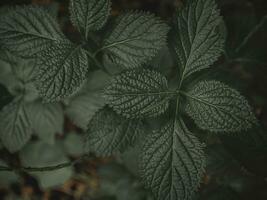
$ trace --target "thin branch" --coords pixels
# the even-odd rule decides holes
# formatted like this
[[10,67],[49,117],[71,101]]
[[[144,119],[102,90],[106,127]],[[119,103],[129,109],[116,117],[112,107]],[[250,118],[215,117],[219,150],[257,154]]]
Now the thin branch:
[[38,172],[53,171],[68,167],[70,167],[83,160],[84,157],[82,157],[70,162],[62,163],[57,165],[41,167],[25,167],[15,168],[4,166],[0,166],[0,171],[17,171],[34,172]]
[[58,170],[64,168],[69,167],[73,165],[73,162],[66,162],[68,163],[63,163],[56,165],[52,166],[40,167],[23,167],[20,169],[18,169],[24,171],[29,172],[37,172],[52,171]]
[[14,171],[13,168],[8,167],[4,166],[0,166],[0,171]]
[[263,26],[267,19],[267,16],[264,16],[261,20],[248,34],[244,39],[241,44],[237,47],[235,51],[238,52],[245,46],[250,38]]

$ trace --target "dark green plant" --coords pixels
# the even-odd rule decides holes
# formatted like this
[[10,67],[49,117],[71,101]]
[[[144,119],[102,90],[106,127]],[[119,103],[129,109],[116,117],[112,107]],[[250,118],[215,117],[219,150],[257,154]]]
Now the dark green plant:
[[[0,19],[0,36],[2,49],[7,49],[12,61],[14,55],[23,59],[26,64],[13,67],[10,72],[18,82],[14,87],[8,87],[10,93],[15,96],[14,100],[3,108],[0,114],[0,136],[3,146],[11,152],[16,152],[26,145],[22,154],[30,150],[27,143],[34,132],[38,134],[40,139],[47,139],[50,133],[62,132],[63,110],[60,101],[66,105],[66,113],[74,123],[85,131],[84,153],[94,152],[97,156],[107,156],[125,151],[129,146],[140,145],[140,172],[143,182],[152,192],[155,198],[160,200],[191,199],[199,186],[205,170],[205,161],[204,146],[190,130],[185,120],[185,114],[189,116],[200,129],[215,133],[231,133],[249,129],[258,123],[248,103],[241,94],[226,84],[215,80],[200,80],[198,73],[202,72],[213,65],[223,53],[225,36],[223,21],[214,0],[189,0],[176,12],[168,37],[169,27],[161,20],[149,12],[131,11],[117,17],[101,32],[107,21],[111,9],[109,0],[70,0],[70,18],[73,25],[80,33],[81,39],[73,43],[62,33],[55,19],[42,8],[32,6],[18,7],[10,10]],[[151,60],[168,44],[176,68],[166,77],[155,67],[151,66]],[[156,129],[147,125],[153,118],[162,117],[164,113],[165,117]],[[46,169],[32,161],[33,168],[25,166],[23,170],[35,171]],[[50,170],[72,165],[69,163],[48,168]],[[59,126],[53,122],[60,122]],[[49,137],[53,141],[53,135]]]

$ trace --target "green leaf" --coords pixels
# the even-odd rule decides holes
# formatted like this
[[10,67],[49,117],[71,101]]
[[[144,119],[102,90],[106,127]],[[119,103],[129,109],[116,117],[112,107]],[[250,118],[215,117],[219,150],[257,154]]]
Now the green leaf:
[[[38,141],[36,142],[32,142],[27,145],[20,153],[20,157],[22,165],[26,167],[42,167],[53,166],[61,164],[69,161],[63,150],[59,144],[51,145]],[[53,171],[39,172],[31,172],[30,174],[36,177],[39,181],[41,187],[45,189],[61,185],[71,177],[72,173],[72,167],[67,167]]]
[[256,120],[248,103],[244,97],[240,95],[240,93],[226,85],[218,81],[202,81],[197,84],[190,89],[187,93],[183,93],[187,98],[186,111],[189,115],[195,122],[200,128],[214,132],[235,132],[251,128],[253,124],[256,124]]
[[8,12],[10,8],[10,6],[8,5],[2,5],[0,8],[0,16],[1,18],[5,16]]
[[101,94],[103,89],[107,84],[110,78],[108,75],[101,71],[97,71],[92,73],[91,74],[91,75],[83,86],[81,90],[76,94],[72,97],[70,99],[67,103],[66,113],[68,117],[72,120],[73,123],[84,130],[86,130],[90,120],[97,111],[105,105],[105,100]]
[[122,73],[115,77],[105,91],[105,96],[109,104],[114,108],[116,112],[128,118],[152,117],[157,116],[165,112],[168,107],[170,97],[172,97],[173,92],[168,90],[168,84],[166,78],[156,71],[152,71],[147,69],[135,69],[133,70],[129,70]]
[[177,120],[169,122],[159,130],[154,131],[153,134],[149,134],[144,141],[141,156],[141,173],[144,182],[152,191],[156,199],[161,200],[178,200],[176,199],[190,200],[192,196],[199,185],[204,172],[205,162],[204,153],[202,147],[202,145],[196,137],[190,133],[182,122]]
[[[3,50],[1,46],[0,47],[0,83],[4,85],[8,88],[8,86],[10,82],[11,84],[13,80],[10,80],[11,68],[12,70],[11,66],[11,62],[9,58],[10,56],[8,55],[10,55],[7,51]],[[7,83],[8,81],[9,83]]]
[[[1,187],[5,186],[3,187],[8,187],[9,185],[10,184],[18,181],[19,179],[18,175],[17,174],[13,172],[5,171],[1,172],[0,170],[0,185]],[[7,166],[6,163],[1,160],[0,161],[0,165],[3,166]]]
[[9,77],[11,82],[13,79],[13,83],[8,82],[7,84],[10,90],[14,95],[18,96],[22,95],[23,96],[25,101],[32,101],[36,100],[39,96],[38,92],[34,84],[34,74],[36,65],[36,61],[32,60],[22,60],[18,59],[16,64],[12,66],[12,73],[9,75],[13,76],[13,78]]
[[176,53],[177,57],[178,66],[182,71],[182,77],[184,78],[193,73],[202,69],[207,68],[216,61],[221,54],[223,50],[224,44],[223,37],[216,28],[217,28],[221,21],[221,17],[219,16],[219,12],[216,5],[215,0],[190,0],[188,4],[177,14],[174,24],[173,39],[173,47]]
[[45,4],[41,6],[53,17],[57,18],[59,14],[60,4],[59,2],[50,2],[49,4]]
[[105,101],[100,94],[96,93],[92,93],[88,92],[89,93],[79,95],[72,99],[66,110],[66,113],[73,123],[84,130],[86,130],[88,124],[95,113],[101,108],[105,105]]
[[17,7],[9,11],[5,16],[0,19],[0,40],[3,45],[8,49],[14,53],[20,56],[32,57],[36,55],[45,50],[48,44],[52,42],[61,40],[65,38],[63,34],[60,30],[58,25],[54,18],[49,15],[44,9],[34,6],[26,6],[22,7]]
[[[153,199],[149,198],[148,197],[148,192],[144,190],[144,189],[137,179],[122,165],[112,162],[114,163],[110,163],[103,165],[99,166],[98,170],[98,174],[100,181],[101,179],[101,185],[100,183],[98,193],[101,194],[101,200],[151,200]],[[103,199],[102,196],[105,197],[111,197],[109,198],[105,198]]]
[[13,87],[18,85],[18,81],[16,77],[15,76],[15,71],[17,67],[17,61],[16,57],[12,56],[11,56],[9,52],[5,51],[0,47],[0,83],[3,84],[13,95]]
[[1,111],[3,107],[7,105],[11,100],[12,102],[13,97],[12,96],[2,84],[0,84],[0,95],[1,93],[0,100],[0,111]]
[[173,61],[171,53],[169,48],[167,47],[169,46],[165,46],[158,52],[157,56],[154,57],[148,65],[150,66],[151,65],[153,70],[154,69],[155,69],[167,77],[170,77],[175,78],[177,77],[172,77],[173,71],[174,61]]
[[86,78],[86,74],[89,67],[89,63],[88,58],[85,51],[80,46],[76,46],[68,41],[67,40],[60,42],[55,42],[40,55],[40,63],[38,63],[38,68],[36,78],[36,84],[40,95],[46,102],[59,101],[69,96],[76,91]]
[[122,117],[117,114],[108,107],[105,107],[98,112],[97,112],[88,125],[88,129],[86,134],[85,145],[85,151],[88,152],[92,151],[101,156],[108,156],[125,150],[126,148],[134,143],[143,130],[142,123],[140,120],[129,120]]
[[68,133],[63,143],[65,152],[69,155],[74,156],[79,156],[83,154],[83,138],[82,136],[75,133],[76,132],[70,132],[72,133]]
[[55,138],[55,134],[58,133],[62,133],[63,131],[63,127],[64,119],[63,110],[60,104],[58,103],[53,103],[43,104],[43,103],[39,101],[35,101],[27,106],[27,110],[29,118],[31,121],[33,130],[36,135],[43,141],[49,144],[54,144]]
[[90,31],[95,31],[101,29],[105,24],[107,20],[110,13],[111,8],[111,4],[110,0],[89,0],[91,1],[85,0],[71,0],[70,3],[70,12],[71,16],[70,17],[72,22],[75,27],[77,27],[80,32],[83,33],[86,38],[87,38]]
[[31,123],[27,114],[26,109],[25,103],[22,98],[18,98],[20,99],[16,99],[12,102],[3,108],[1,112],[0,113],[0,138],[5,148],[6,147],[12,153],[17,151],[21,149],[29,140],[32,134]]
[[116,21],[116,25],[108,37],[104,40],[104,45],[101,50],[105,50],[104,55],[104,60],[110,62],[120,65],[124,67],[129,68],[137,67],[145,63],[151,59],[166,43],[167,33],[169,29],[165,23],[158,18],[151,14],[143,12],[130,12],[118,17]]
[[[143,138],[141,135],[138,140],[134,146],[132,147],[130,147],[119,155],[118,156],[119,159],[122,163],[127,169],[130,172],[137,177],[139,177],[139,162],[137,162],[141,152],[141,142]],[[144,136],[146,134],[145,132]]]
[[36,62],[33,60],[24,60],[6,53],[7,54],[3,54],[6,56],[6,60],[1,62],[1,59],[0,62],[0,82],[4,85],[5,85],[8,90],[12,95],[17,96],[23,96],[25,101],[32,101],[38,98],[38,92],[33,83],[34,75],[34,70],[36,66]]

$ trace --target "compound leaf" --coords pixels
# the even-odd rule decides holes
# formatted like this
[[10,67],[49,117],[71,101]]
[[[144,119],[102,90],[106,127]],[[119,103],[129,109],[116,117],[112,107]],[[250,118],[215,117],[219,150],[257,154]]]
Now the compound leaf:
[[205,161],[202,145],[196,137],[190,133],[181,121],[176,120],[174,121],[170,121],[159,130],[153,132],[153,134],[149,134],[144,141],[141,153],[141,173],[144,182],[152,191],[157,200],[176,200],[178,199],[187,200],[191,199],[192,195],[199,185],[204,171]]
[[116,24],[110,35],[105,39],[103,48],[100,50],[104,50],[104,60],[120,65],[124,67],[129,68],[137,67],[143,64],[149,60],[165,45],[166,41],[167,33],[169,29],[162,21],[153,15],[148,13],[142,12],[131,12],[118,17]]
[[115,77],[105,91],[105,95],[107,99],[109,104],[113,107],[116,112],[128,118],[152,117],[157,116],[164,112],[168,108],[170,96],[171,98],[173,93],[168,90],[168,86],[166,78],[156,71],[152,71],[147,69],[135,69],[133,70],[129,70],[122,73]]
[[112,153],[117,153],[124,150],[135,142],[137,138],[140,134],[142,130],[142,122],[139,120],[132,120],[126,119],[117,114],[108,107],[105,107],[98,112],[97,112],[89,123],[85,141],[85,151],[89,152],[92,151],[101,156],[108,156],[114,154]]
[[88,58],[85,51],[80,46],[76,46],[68,41],[62,42],[56,42],[50,45],[51,46],[42,52],[38,66],[38,71],[36,77],[36,84],[40,95],[45,101],[49,102],[54,101],[58,101],[71,95],[83,82],[86,77],[87,69],[88,71],[89,65]]
[[25,6],[23,7],[17,7],[9,11],[5,16],[1,17],[0,24],[0,35],[1,43],[8,49],[12,52],[20,56],[31,57],[38,54],[45,49],[49,43],[60,40],[65,37],[61,31],[60,32],[59,26],[55,20],[44,9],[34,6]]
[[253,124],[256,124],[256,120],[248,103],[243,96],[241,96],[239,92],[218,81],[203,81],[192,87],[185,95],[188,97],[187,100],[186,111],[189,115],[195,122],[200,128],[214,132],[236,132],[242,130],[251,128]]
[[60,104],[58,103],[50,103],[44,104],[40,101],[37,101],[33,102],[27,106],[27,111],[32,124],[32,127],[35,134],[43,141],[49,144],[54,144],[55,136],[56,133],[62,133],[63,131],[63,123],[64,121],[63,110]]
[[110,12],[111,7],[110,6],[111,4],[109,0],[89,0],[91,1],[85,0],[71,0],[70,3],[70,8],[71,20],[74,26],[78,28],[78,30],[84,34],[87,39],[87,37],[89,33],[89,31],[95,31],[100,29],[103,27],[107,20]]
[[0,113],[0,138],[5,148],[6,147],[11,153],[15,152],[19,150],[27,143],[30,138],[32,133],[31,124],[31,123],[27,114],[25,104],[22,98],[18,98],[3,108],[1,112]]
[[224,41],[222,36],[217,29],[217,28],[221,21],[218,10],[216,5],[215,0],[190,0],[186,6],[177,14],[174,24],[173,38],[174,48],[178,59],[177,59],[179,67],[182,69],[182,76],[186,77],[191,74],[202,69],[207,68],[222,54]]

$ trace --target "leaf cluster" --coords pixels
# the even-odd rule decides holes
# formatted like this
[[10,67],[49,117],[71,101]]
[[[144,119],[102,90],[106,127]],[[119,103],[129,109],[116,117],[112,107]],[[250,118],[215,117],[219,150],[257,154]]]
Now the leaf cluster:
[[[86,153],[93,152],[100,156],[106,156],[125,151],[129,146],[140,145],[140,174],[144,183],[152,192],[155,198],[161,200],[192,199],[201,182],[205,169],[204,145],[192,131],[185,121],[185,115],[189,116],[200,129],[214,133],[230,133],[249,129],[256,125],[257,121],[246,99],[237,91],[226,84],[216,80],[199,80],[198,73],[212,67],[224,51],[225,36],[221,29],[223,22],[216,4],[214,0],[189,0],[175,15],[170,28],[167,24],[153,14],[137,11],[129,11],[115,18],[113,24],[104,37],[99,32],[109,21],[111,5],[110,0],[71,0],[69,6],[71,22],[81,35],[81,42],[74,43],[67,38],[60,29],[55,18],[42,8],[33,6],[17,7],[10,10],[0,21],[0,44],[11,54],[32,62],[29,69],[25,66],[10,67],[11,73],[20,84],[9,89],[15,97],[13,101],[2,108],[0,115],[0,138],[4,146],[11,152],[19,151],[30,139],[33,132],[38,132],[40,138],[45,138],[50,141],[53,136],[48,135],[63,131],[63,112],[61,102],[66,106],[66,115],[78,126],[84,130],[85,140],[84,149]],[[175,84],[171,84],[171,77],[165,76],[154,67],[149,67],[149,63],[166,45],[172,54],[175,67]],[[166,121],[153,130],[148,125],[148,121],[166,115]],[[117,70],[113,71],[108,67],[116,66]],[[5,104],[6,94],[0,104]],[[97,48],[92,44],[93,40],[97,44]],[[36,165],[35,161],[30,163]]]

